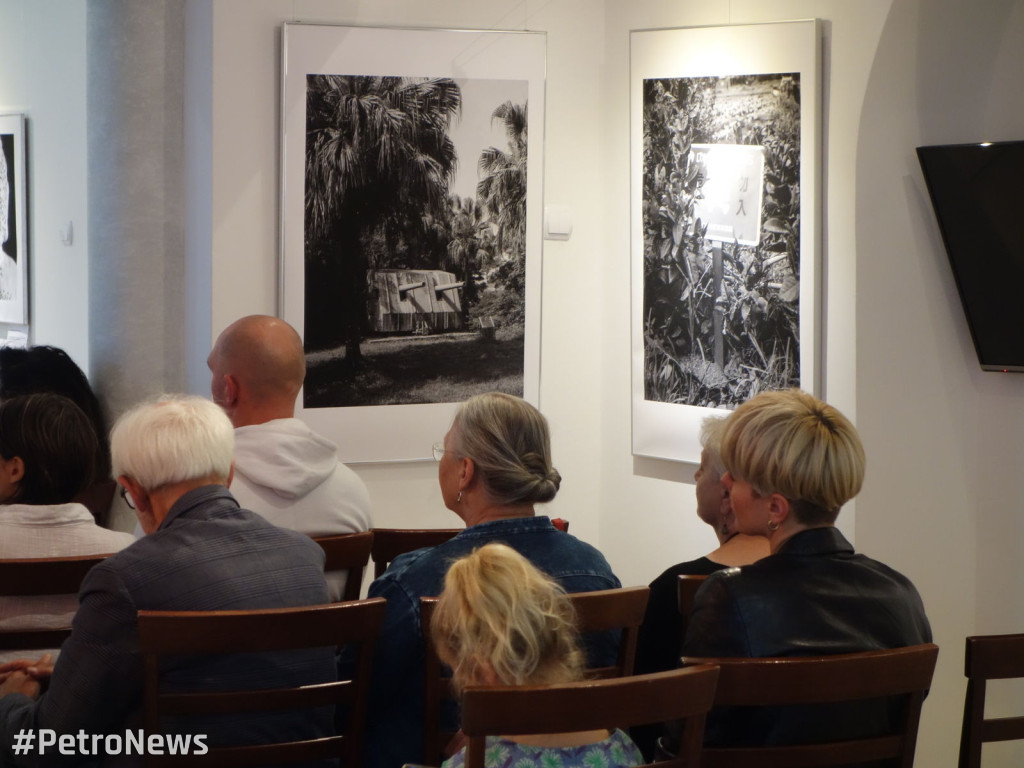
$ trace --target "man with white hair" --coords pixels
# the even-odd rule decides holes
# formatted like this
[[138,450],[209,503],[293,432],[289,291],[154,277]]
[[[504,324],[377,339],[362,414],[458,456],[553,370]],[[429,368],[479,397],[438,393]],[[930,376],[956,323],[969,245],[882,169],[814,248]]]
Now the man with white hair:
[[[57,733],[99,735],[123,732],[141,705],[142,669],[138,646],[137,615],[138,610],[205,611],[298,607],[328,602],[321,548],[307,536],[275,526],[239,506],[226,487],[232,477],[233,428],[218,405],[199,397],[167,397],[134,408],[117,421],[111,439],[113,472],[129,505],[133,506],[146,536],[92,569],[84,581],[71,636],[63,646],[46,692],[40,695],[38,679],[50,671],[45,658],[31,668],[0,673],[0,763],[4,765],[50,764],[36,755],[11,754],[20,729],[51,729]],[[230,688],[234,680],[256,688],[322,683],[337,678],[331,649],[311,651],[188,658],[165,672],[164,685],[194,690]],[[331,734],[330,714],[318,710],[265,713],[189,723],[191,734],[207,734],[207,746],[262,743]],[[60,757],[50,750],[61,765],[90,761],[84,756]]]
[[[251,315],[235,321],[220,334],[208,358],[213,400],[223,407],[235,428],[235,476],[231,489],[241,505],[256,512],[274,524],[317,537],[365,531],[371,527],[370,499],[363,481],[350,469],[338,461],[336,445],[294,417],[296,399],[302,387],[306,370],[303,344],[297,332],[282,319],[263,315]],[[328,576],[332,599],[340,599],[344,584],[344,573]]]

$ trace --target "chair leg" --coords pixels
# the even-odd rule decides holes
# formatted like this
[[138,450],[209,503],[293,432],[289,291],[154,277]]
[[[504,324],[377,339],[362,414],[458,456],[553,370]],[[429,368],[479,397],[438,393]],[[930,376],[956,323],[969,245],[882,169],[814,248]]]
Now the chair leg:
[[974,680],[969,678],[965,699],[959,757],[958,768],[980,768],[982,744],[980,738],[980,726],[984,716],[984,705],[986,689],[986,682],[982,679]]

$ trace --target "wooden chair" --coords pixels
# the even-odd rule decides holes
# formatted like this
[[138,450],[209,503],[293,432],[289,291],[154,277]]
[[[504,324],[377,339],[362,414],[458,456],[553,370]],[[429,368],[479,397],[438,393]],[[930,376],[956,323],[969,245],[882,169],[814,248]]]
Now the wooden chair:
[[895,732],[884,736],[792,746],[744,747],[706,747],[701,754],[701,768],[776,768],[823,767],[886,760],[901,768],[912,768],[922,704],[930,686],[938,652],[937,645],[926,644],[889,650],[813,657],[711,659],[683,657],[683,665],[719,664],[720,672],[714,707],[809,705],[856,701],[886,697],[901,697],[901,708]]
[[364,532],[324,537],[314,537],[314,539],[323,549],[326,555],[324,568],[325,574],[341,571],[346,571],[345,584],[341,599],[345,601],[359,600],[364,571],[369,561],[374,538],[372,530]]
[[[210,749],[206,756],[146,756],[146,766],[199,764],[224,768],[340,758],[342,767],[353,768],[361,764],[361,751],[373,647],[385,615],[386,601],[377,599],[307,607],[252,611],[177,612],[140,611],[138,620],[140,644],[144,667],[144,720],[146,735],[160,733],[163,717],[182,715],[210,715],[337,706],[347,706],[348,720],[345,733],[318,739],[261,745]],[[234,690],[226,692],[165,693],[160,690],[160,657],[187,654],[225,654],[292,650],[359,643],[358,667],[351,680],[266,690]]]
[[[621,629],[617,660],[613,666],[588,669],[588,673],[592,678],[606,679],[632,675],[638,631],[643,620],[649,595],[649,587],[638,587],[575,593],[568,595],[576,611],[578,629],[583,635]],[[424,758],[428,765],[443,758],[442,751],[455,734],[441,728],[441,712],[445,701],[455,700],[455,696],[430,636],[430,626],[438,598],[420,598],[421,626],[425,644],[424,677]]]
[[459,528],[451,529],[399,529],[375,528],[371,555],[374,565],[374,578],[381,576],[390,564],[397,556],[420,548],[437,546],[452,538],[463,530]]
[[538,734],[571,732],[603,728],[614,729],[650,723],[679,721],[683,735],[678,754],[670,760],[657,763],[658,766],[696,768],[699,764],[705,717],[713,702],[718,670],[715,666],[706,665],[652,674],[551,686],[500,687],[467,688],[462,697],[463,731],[468,739],[465,764],[467,768],[484,768],[485,736],[505,734]]
[[[104,560],[109,555],[91,555],[61,558],[41,558],[0,560],[0,597],[29,597],[67,595],[77,595],[85,576],[91,568]],[[0,650],[25,650],[58,648],[70,634],[71,629],[70,624],[60,628],[28,630],[0,630]]]
[[696,593],[703,584],[707,577],[706,575],[691,575],[683,574],[678,577],[678,609],[681,616],[688,620],[692,612],[695,600]]
[[983,743],[1024,739],[1024,716],[993,718],[984,718],[987,680],[1024,677],[1024,634],[1007,634],[1003,635],[975,636],[966,638],[965,659],[965,674],[968,679],[964,711],[958,768],[980,768]]

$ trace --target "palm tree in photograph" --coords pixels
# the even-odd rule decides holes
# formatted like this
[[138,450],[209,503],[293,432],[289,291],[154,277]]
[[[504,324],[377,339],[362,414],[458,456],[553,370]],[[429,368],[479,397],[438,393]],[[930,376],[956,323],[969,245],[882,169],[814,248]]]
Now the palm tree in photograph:
[[450,237],[442,264],[444,268],[455,272],[464,282],[462,307],[464,320],[468,320],[469,312],[478,295],[476,276],[488,254],[488,242],[491,238],[491,227],[485,218],[483,210],[472,197],[462,197],[452,194],[451,201]]
[[506,151],[491,146],[482,152],[478,165],[482,177],[477,186],[477,193],[481,204],[489,214],[497,229],[497,248],[509,255],[509,261],[500,272],[506,287],[522,295],[525,289],[525,262],[527,179],[527,105],[505,102],[497,107],[492,114],[492,119],[504,123],[508,146]]
[[316,329],[315,346],[344,341],[346,361],[355,362],[361,358],[360,343],[367,330],[368,277],[369,259],[367,241],[391,220],[447,215],[448,188],[457,165],[457,153],[449,135],[449,127],[462,108],[461,92],[454,80],[372,76],[310,75],[307,79],[307,123],[305,180],[306,268],[306,329]]

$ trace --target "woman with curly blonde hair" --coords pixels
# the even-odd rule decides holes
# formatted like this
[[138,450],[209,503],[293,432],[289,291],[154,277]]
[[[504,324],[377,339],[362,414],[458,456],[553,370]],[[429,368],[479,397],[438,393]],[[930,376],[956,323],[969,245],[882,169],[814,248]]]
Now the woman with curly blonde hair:
[[[490,543],[455,562],[447,572],[444,588],[431,623],[432,637],[441,659],[453,669],[453,683],[457,691],[475,685],[538,685],[574,682],[583,679],[585,661],[580,646],[573,608],[562,587],[540,571],[518,552],[501,543]],[[643,763],[643,758],[630,739],[622,732],[603,729],[571,733],[488,737],[485,768],[532,765],[556,765],[567,768],[597,765],[625,768]],[[462,749],[444,764],[444,768],[460,768],[465,758]]]

